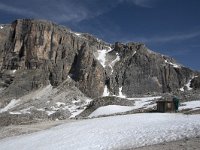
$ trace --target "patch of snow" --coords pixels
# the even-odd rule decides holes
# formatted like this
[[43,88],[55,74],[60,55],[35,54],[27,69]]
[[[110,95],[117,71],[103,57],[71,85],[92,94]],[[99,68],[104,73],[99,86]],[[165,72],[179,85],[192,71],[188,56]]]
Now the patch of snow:
[[101,42],[101,40],[97,38],[97,42]]
[[179,110],[190,109],[194,110],[199,109],[200,109],[200,100],[196,101],[192,101],[181,103],[181,107],[180,105]]
[[16,112],[9,112],[9,114],[17,114],[18,115],[23,113],[19,112],[15,111]]
[[120,57],[121,56],[117,55],[116,59],[111,62],[111,63],[113,67],[115,63],[119,61],[120,61]]
[[8,110],[13,108],[18,105],[19,105],[19,103],[20,99],[16,99],[18,100],[14,99],[12,100],[11,100],[9,104],[3,108],[1,110],[0,108],[0,113],[2,113],[8,111]]
[[113,50],[110,46],[104,46],[108,49],[107,52],[108,53]]
[[109,96],[110,93],[106,84],[104,88],[103,96]]
[[98,54],[98,58],[97,56],[96,58],[101,64],[104,68],[106,67],[106,63],[105,65],[106,61],[106,54],[110,52],[111,50],[112,52],[112,48],[108,46],[104,46],[108,49],[97,50]]
[[64,107],[66,104],[62,102],[56,102],[56,105],[59,107],[63,105]]
[[80,99],[78,100],[73,100],[72,102],[73,104],[78,103],[82,102],[81,101]]
[[170,62],[169,61],[165,59],[165,63],[172,65],[174,68],[181,68],[181,66],[177,64]]
[[76,111],[72,113],[72,115],[68,118],[74,118],[85,110],[86,109],[83,109]]
[[43,108],[39,108],[35,110],[39,111],[45,111],[45,109]]
[[190,115],[163,113],[145,113],[141,114],[134,114],[130,115],[116,116],[100,118],[84,120],[63,124],[53,128],[42,131],[16,137],[11,137],[0,140],[0,149],[5,150],[21,150],[19,149],[35,150],[35,148],[40,149],[47,150],[52,149],[67,150],[82,149],[80,150],[93,149],[132,149],[146,145],[150,145],[177,140],[199,136],[200,136],[200,115]]
[[199,76],[195,76],[191,78],[188,82],[188,83],[184,85],[185,86],[179,89],[179,90],[184,92],[184,87],[187,87],[187,90],[192,90],[191,86],[190,88],[191,82],[194,78],[198,77]]
[[30,109],[34,107],[32,106],[21,110],[19,111],[23,114],[31,114]]
[[81,33],[75,32],[74,32],[70,30],[69,32],[79,37],[81,37]]
[[119,93],[118,97],[125,98],[126,98],[125,94],[124,96],[122,92],[122,87],[119,88]]
[[98,57],[97,58],[103,67],[107,66],[105,64],[106,60],[106,56],[107,50],[105,49],[101,50],[96,51],[98,52]]
[[16,69],[11,71],[14,73],[16,72]]
[[3,29],[5,27],[1,26],[0,25],[0,29]]
[[93,117],[97,117],[103,115],[109,115],[118,113],[130,111],[134,109],[133,107],[129,106],[112,105],[111,105],[106,106],[100,107],[93,112],[88,116],[89,118]]
[[134,100],[135,102],[135,104],[134,109],[147,108],[145,109],[150,108],[154,108],[152,107],[156,106],[156,100],[161,98],[161,96],[157,96],[153,97],[148,97],[134,98],[126,98],[129,100]]
[[137,52],[135,50],[132,56],[133,57]]
[[116,62],[120,61],[120,57],[118,53],[116,53],[117,57],[116,56],[115,60],[112,61],[109,65],[111,68],[111,75],[113,72],[113,68]]
[[192,79],[190,80],[189,81],[185,86],[186,86],[188,90],[192,90],[192,88],[190,87]]
[[179,89],[181,90],[180,91],[184,92],[184,87],[183,87]]
[[[69,110],[69,111],[71,114],[70,118],[74,118],[75,117],[84,111],[87,107],[87,105],[89,105],[92,100],[91,99],[87,99],[83,101],[85,102],[84,103],[77,105],[75,104],[77,103],[73,103],[70,105],[68,105],[63,108],[63,110]],[[82,102],[80,100],[77,101]]]
[[74,32],[74,34],[80,37],[81,35],[81,33]]
[[49,116],[55,113],[57,111],[46,111],[47,115]]

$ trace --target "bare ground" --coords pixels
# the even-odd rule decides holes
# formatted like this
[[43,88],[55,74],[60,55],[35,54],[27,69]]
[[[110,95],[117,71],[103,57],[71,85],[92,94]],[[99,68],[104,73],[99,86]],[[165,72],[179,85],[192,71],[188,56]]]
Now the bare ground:
[[4,138],[15,136],[21,135],[23,134],[27,134],[40,131],[43,130],[48,129],[52,127],[57,126],[64,123],[68,123],[76,120],[72,120],[68,119],[66,120],[50,121],[46,121],[38,123],[23,125],[12,125],[0,127],[0,140]]
[[200,150],[200,137],[194,137],[196,138],[192,138],[188,139],[188,138],[176,141],[162,143],[154,145],[141,147],[140,148],[136,148],[133,150]]

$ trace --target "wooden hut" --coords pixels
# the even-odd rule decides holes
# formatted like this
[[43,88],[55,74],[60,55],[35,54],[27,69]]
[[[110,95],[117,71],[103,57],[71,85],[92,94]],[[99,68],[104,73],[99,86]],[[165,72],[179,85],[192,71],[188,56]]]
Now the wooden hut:
[[172,100],[161,100],[157,101],[157,112],[164,112],[162,113],[167,112],[174,112],[175,110],[174,104]]

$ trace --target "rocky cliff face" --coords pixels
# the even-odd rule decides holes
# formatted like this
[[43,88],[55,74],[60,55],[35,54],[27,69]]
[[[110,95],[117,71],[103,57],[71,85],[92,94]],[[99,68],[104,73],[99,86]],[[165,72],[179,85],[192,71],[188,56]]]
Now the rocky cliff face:
[[[98,42],[96,39],[89,35],[81,35],[72,32],[68,29],[64,27],[56,25],[50,22],[35,20],[24,19],[26,20],[17,20],[10,25],[5,26],[0,32],[1,39],[0,40],[1,45],[0,48],[1,53],[0,54],[0,65],[2,76],[8,71],[17,73],[12,73],[12,75],[17,74],[14,78],[10,77],[9,84],[3,84],[7,87],[10,87],[14,81],[15,86],[19,86],[28,90],[34,89],[50,83],[54,86],[58,86],[60,84],[71,74],[73,79],[78,82],[80,88],[87,96],[94,97],[101,96],[103,92],[105,75],[104,70],[100,64],[93,56],[93,51],[96,49],[102,49],[106,44],[102,42]],[[24,78],[27,82],[31,82],[32,85],[26,86],[20,84]],[[24,72],[28,72],[31,71],[26,76]],[[18,90],[19,94],[24,94],[23,92],[21,93]],[[28,77],[30,73],[31,77]]]
[[[43,108],[47,108],[50,112],[57,110],[57,102],[60,107],[61,101],[65,107],[61,107],[64,110],[69,110],[71,114],[73,110],[65,105],[69,105],[79,109],[79,105],[84,108],[88,98],[86,97],[94,98],[111,95],[118,95],[121,97],[132,97],[139,94],[150,94],[163,93],[187,90],[190,80],[194,89],[199,89],[199,73],[178,64],[172,58],[154,52],[150,50],[142,43],[129,43],[125,44],[117,42],[112,45],[102,41],[88,34],[72,32],[71,30],[65,27],[57,25],[51,22],[41,20],[23,19],[14,21],[11,25],[2,25],[0,32],[0,94],[0,108],[5,107],[12,99],[21,99],[25,102],[31,101],[31,103],[35,108],[32,110],[40,110],[39,106],[42,104]],[[34,91],[42,89],[49,86],[52,88],[49,93],[40,97],[35,98],[26,95],[32,95]],[[52,105],[44,103],[50,99],[52,101]],[[65,83],[71,83],[66,85]],[[26,109],[24,107],[20,109]]]
[[118,95],[120,89],[125,96],[131,97],[135,94],[146,94],[150,93],[150,94],[154,93],[171,92],[177,91],[187,83],[196,73],[190,69],[177,64],[172,58],[156,53],[148,49],[144,44],[138,43],[130,43],[126,44],[116,43],[113,52],[117,54],[120,58],[114,67],[114,71],[109,77],[109,82],[108,86],[112,93]]
[[[53,86],[57,86],[60,84],[69,76],[74,80],[81,91],[90,97],[98,97],[102,95],[106,84],[110,93],[117,95],[121,93],[129,97],[135,94],[144,94],[156,92],[171,92],[180,88],[196,74],[193,71],[180,65],[177,65],[173,59],[151,51],[143,44],[139,43],[133,43],[123,44],[118,42],[113,45],[111,50],[110,45],[93,37],[88,34],[82,34],[73,32],[69,29],[50,22],[38,20],[23,19],[21,20],[17,20],[10,25],[5,25],[3,29],[0,30],[0,62],[2,85],[6,87],[14,89],[16,87],[18,92],[18,96],[23,95],[25,91],[30,91],[49,84],[49,83]],[[12,95],[12,96],[16,96],[15,91]]]

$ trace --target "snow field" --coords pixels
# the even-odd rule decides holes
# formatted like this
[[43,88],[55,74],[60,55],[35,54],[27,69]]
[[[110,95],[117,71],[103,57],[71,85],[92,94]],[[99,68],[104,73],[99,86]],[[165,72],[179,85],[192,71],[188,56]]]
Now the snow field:
[[200,100],[196,100],[198,101],[192,101],[181,103],[181,107],[180,105],[179,110],[189,109],[196,110],[200,109]]
[[89,118],[93,117],[97,117],[103,115],[109,115],[117,113],[125,112],[133,110],[133,107],[129,106],[112,105],[107,105],[109,106],[104,106],[97,109],[88,116]]
[[148,114],[137,114],[120,116],[116,116],[100,118],[91,119],[68,123],[43,131],[27,135],[9,138],[4,139],[0,141],[0,149],[3,150],[28,150],[26,149],[33,150],[36,148],[40,150],[53,150],[57,149],[62,150],[68,150],[77,149],[81,150],[96,149],[122,149],[138,147],[153,144],[169,141],[177,140],[188,137],[194,137],[200,135],[200,115],[191,115],[154,113]]

